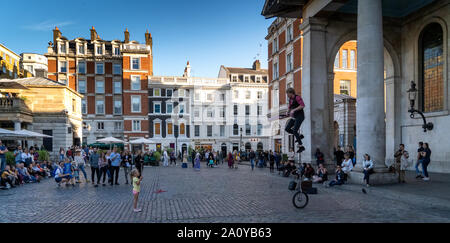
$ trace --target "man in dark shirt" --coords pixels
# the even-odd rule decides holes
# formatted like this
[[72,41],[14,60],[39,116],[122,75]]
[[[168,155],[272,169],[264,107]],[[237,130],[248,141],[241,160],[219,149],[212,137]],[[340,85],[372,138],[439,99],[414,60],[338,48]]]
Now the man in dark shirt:
[[295,90],[293,88],[289,88],[286,92],[289,98],[289,105],[288,114],[291,118],[287,124],[285,130],[287,132],[294,135],[299,146],[299,150],[296,152],[300,153],[306,149],[302,146],[302,140],[303,136],[298,133],[299,128],[300,129],[301,125],[305,118],[304,114],[304,110],[305,105],[301,97],[300,96],[295,94]]
[[423,142],[419,142],[419,147],[417,153],[418,151],[417,157],[417,161],[415,166],[416,174],[417,175],[416,178],[423,178],[423,176],[419,169],[419,167],[422,163],[423,159],[422,153],[424,150],[423,146]]
[[342,151],[340,145],[339,147],[338,145],[337,150],[334,154],[336,158],[336,161],[337,165],[341,165],[344,158],[344,152]]

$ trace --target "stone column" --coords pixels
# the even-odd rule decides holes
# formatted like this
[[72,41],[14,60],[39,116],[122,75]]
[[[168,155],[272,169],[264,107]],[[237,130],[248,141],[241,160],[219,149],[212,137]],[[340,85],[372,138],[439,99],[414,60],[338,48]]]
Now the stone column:
[[21,122],[19,121],[15,121],[14,124],[14,130],[17,131],[21,130]]
[[302,94],[305,104],[305,121],[303,122],[301,131],[304,135],[303,143],[306,149],[302,154],[302,162],[313,162],[315,165],[315,159],[314,154],[317,147],[324,153],[327,164],[331,163],[332,157],[333,138],[331,130],[333,130],[333,93],[331,89],[332,81],[330,84],[327,68],[326,43],[326,21],[316,18],[306,18],[300,27],[303,32],[303,51],[302,86]]
[[385,126],[384,93],[384,55],[382,13],[382,0],[358,0],[358,7],[357,28],[358,44],[358,55],[357,98],[357,154],[358,168],[361,168],[364,154],[369,154],[374,162],[375,171],[384,171],[385,165],[386,141]]

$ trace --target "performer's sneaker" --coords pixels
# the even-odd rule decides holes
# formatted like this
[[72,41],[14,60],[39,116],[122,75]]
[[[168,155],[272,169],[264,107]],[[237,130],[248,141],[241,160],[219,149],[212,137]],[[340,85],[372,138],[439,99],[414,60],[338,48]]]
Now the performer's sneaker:
[[304,151],[306,149],[302,146],[300,146],[297,152],[298,153],[300,153]]

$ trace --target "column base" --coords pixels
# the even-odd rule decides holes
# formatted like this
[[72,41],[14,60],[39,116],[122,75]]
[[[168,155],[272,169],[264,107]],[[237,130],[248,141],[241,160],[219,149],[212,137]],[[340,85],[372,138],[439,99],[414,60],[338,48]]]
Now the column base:
[[[370,175],[370,185],[394,184],[398,184],[398,174],[390,172],[376,172]],[[365,175],[361,172],[357,171],[351,171],[349,174],[347,179],[349,183],[356,184],[365,184],[363,179]]]

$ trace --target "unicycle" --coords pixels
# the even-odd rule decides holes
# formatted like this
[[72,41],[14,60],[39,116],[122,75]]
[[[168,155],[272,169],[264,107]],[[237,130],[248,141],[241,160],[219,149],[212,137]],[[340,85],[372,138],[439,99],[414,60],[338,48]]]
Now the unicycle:
[[301,209],[305,208],[308,204],[309,200],[307,193],[303,192],[302,188],[301,187],[301,181],[302,181],[300,177],[298,177],[297,180],[298,181],[295,190],[296,191],[294,195],[293,196],[292,201],[295,208]]

